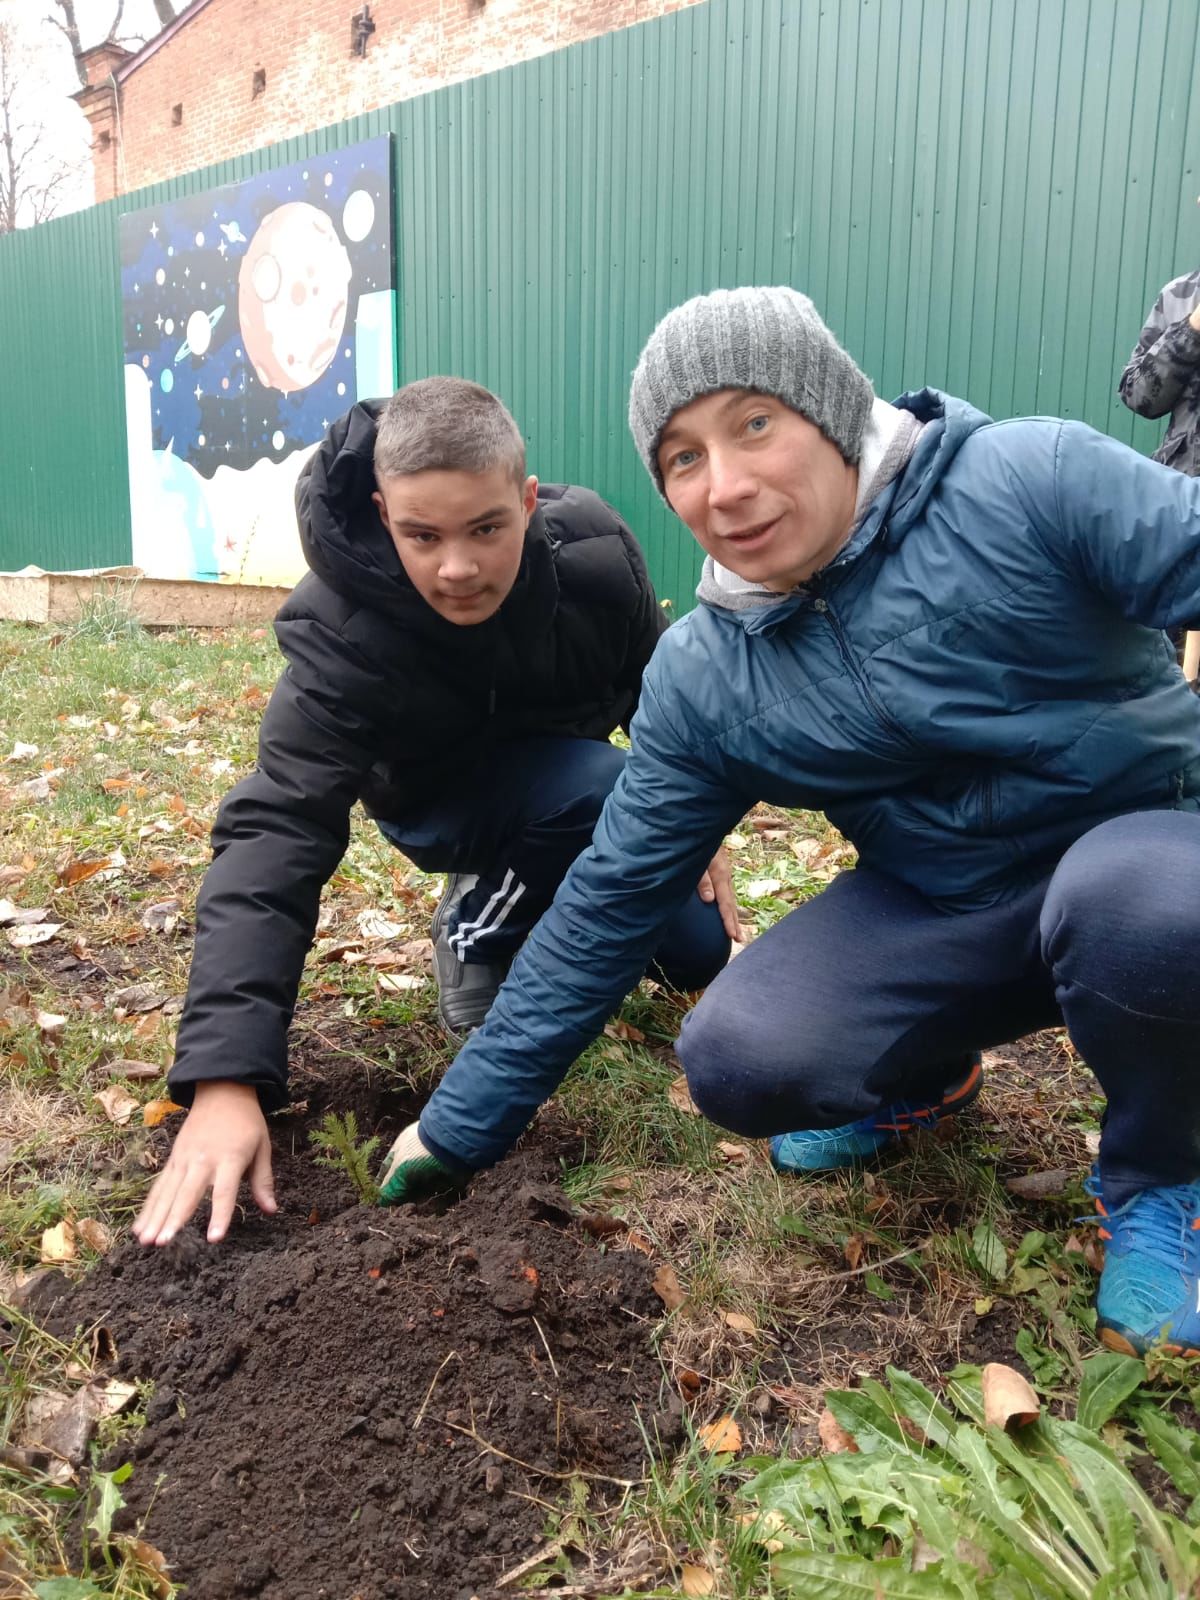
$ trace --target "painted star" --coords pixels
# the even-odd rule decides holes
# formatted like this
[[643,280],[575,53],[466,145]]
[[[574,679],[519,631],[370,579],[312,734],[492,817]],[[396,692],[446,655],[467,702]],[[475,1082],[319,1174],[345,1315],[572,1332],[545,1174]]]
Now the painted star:
[[227,245],[223,238],[218,245],[219,253],[224,257],[227,252]]
[[155,220],[151,225],[150,232],[152,238],[156,239],[159,231]]
[[227,537],[224,542],[224,548],[227,553],[234,553],[237,547],[236,542],[232,537]]
[[200,385],[197,385],[194,391],[194,397],[198,400],[202,397],[203,391]]
[[161,332],[163,325],[163,319],[160,313],[156,318],[156,324]]

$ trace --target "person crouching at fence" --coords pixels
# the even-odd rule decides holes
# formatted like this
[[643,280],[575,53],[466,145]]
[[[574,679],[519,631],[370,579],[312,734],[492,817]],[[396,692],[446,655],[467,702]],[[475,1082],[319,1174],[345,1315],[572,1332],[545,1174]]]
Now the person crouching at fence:
[[[190,1111],[133,1229],[143,1243],[166,1244],[212,1189],[211,1241],[227,1231],[243,1173],[263,1210],[274,1210],[266,1113],[287,1103],[287,1032],[323,889],[348,845],[350,807],[360,799],[388,839],[419,868],[449,875],[432,927],[440,1018],[451,1037],[462,1038],[481,1022],[515,953],[583,847],[626,758],[608,736],[632,714],[647,663],[665,625],[639,547],[618,514],[587,488],[542,485],[526,472],[524,444],[514,420],[496,396],[464,379],[430,378],[407,385],[386,402],[358,404],[332,428],[299,480],[296,509],[309,573],[280,610],[275,631],[287,664],[263,717],[256,768],[225,797],[213,832],[214,858],[199,895],[194,958],[169,1089]],[[715,859],[666,921],[647,963],[668,985],[699,989],[725,964],[737,925],[728,864],[716,849]]]
[[772,927],[721,973],[685,1021],[677,1048],[697,1107],[743,1137],[768,1137],[777,1167],[802,1174],[866,1160],[914,1126],[929,1126],[979,1093],[981,1051],[1047,1025],[1064,1027],[1108,1096],[1098,1165],[1090,1177],[1108,1253],[1098,1292],[1099,1330],[1113,1348],[1200,1347],[1200,1008],[1193,953],[1200,947],[1200,703],[1188,690],[1164,632],[1200,615],[1200,485],[1081,424],[1040,418],[996,423],[965,402],[926,387],[885,404],[804,295],[785,287],[717,291],[673,309],[653,332],[633,376],[629,421],[647,472],[706,553],[697,608],[667,632],[646,675],[628,762],[593,836],[519,957],[484,1026],[467,1042],[423,1112],[417,1133],[429,1160],[460,1176],[498,1160],[640,972],[669,915],[725,834],[756,800],[823,811],[858,850],[858,866]]

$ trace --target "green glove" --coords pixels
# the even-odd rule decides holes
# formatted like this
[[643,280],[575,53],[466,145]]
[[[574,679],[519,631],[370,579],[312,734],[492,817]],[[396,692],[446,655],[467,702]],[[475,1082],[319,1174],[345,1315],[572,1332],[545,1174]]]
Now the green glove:
[[379,1179],[381,1205],[391,1205],[407,1201],[436,1189],[455,1185],[458,1181],[436,1157],[431,1154],[420,1139],[417,1123],[413,1123],[398,1136],[389,1151]]

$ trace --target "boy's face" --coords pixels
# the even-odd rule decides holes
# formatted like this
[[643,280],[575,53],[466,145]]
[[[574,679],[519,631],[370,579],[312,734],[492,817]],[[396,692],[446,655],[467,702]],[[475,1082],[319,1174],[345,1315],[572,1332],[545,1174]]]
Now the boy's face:
[[497,467],[481,473],[434,470],[383,479],[373,498],[407,575],[420,595],[441,617],[460,626],[476,625],[495,615],[514,585],[521,563],[525,533],[536,504],[537,478],[530,476],[521,484],[505,468]]
[[731,389],[700,397],[670,417],[657,453],[668,502],[707,552],[722,566],[747,580],[785,593],[826,565],[848,539],[853,523],[858,474],[818,428],[778,399],[750,391]]

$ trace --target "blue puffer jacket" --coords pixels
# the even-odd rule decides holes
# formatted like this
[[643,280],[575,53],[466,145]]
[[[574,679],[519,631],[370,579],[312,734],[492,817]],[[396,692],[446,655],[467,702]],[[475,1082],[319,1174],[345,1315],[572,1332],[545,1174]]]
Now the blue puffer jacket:
[[723,836],[756,800],[824,811],[873,868],[892,874],[950,912],[992,906],[1048,873],[1075,839],[1111,816],[1145,809],[1200,809],[1200,700],[1187,689],[1163,630],[1200,619],[1200,485],[1079,424],[1039,418],[996,423],[964,403],[927,390],[898,401],[926,424],[907,468],[876,500],[850,543],[808,589],[759,610],[733,612],[702,605],[666,633],[649,666],[632,732],[633,755],[605,807],[594,836],[513,967],[483,1029],[469,1040],[424,1111],[420,1133],[441,1159],[472,1170],[500,1158],[643,971],[664,922],[692,890]]

